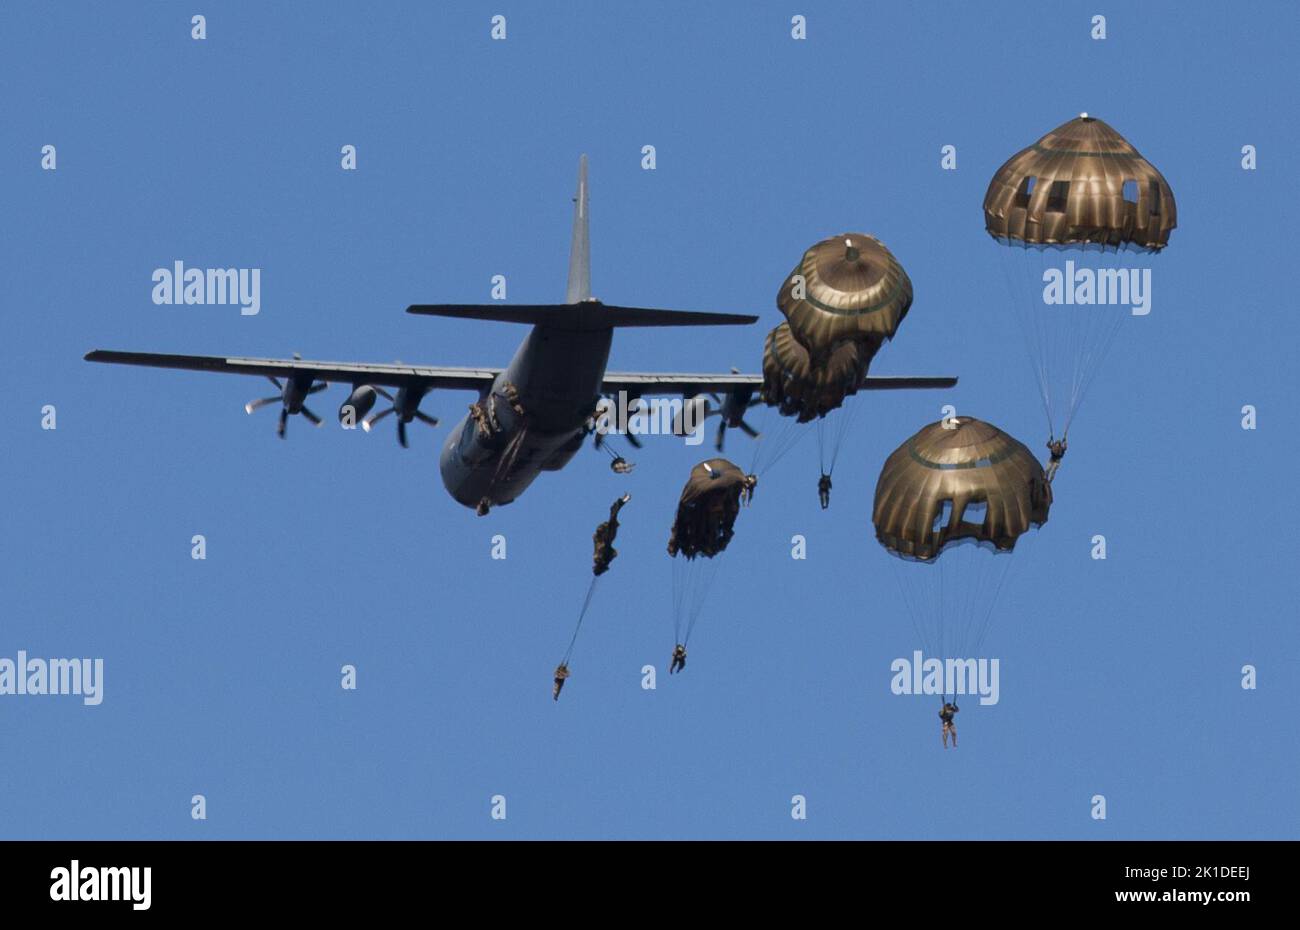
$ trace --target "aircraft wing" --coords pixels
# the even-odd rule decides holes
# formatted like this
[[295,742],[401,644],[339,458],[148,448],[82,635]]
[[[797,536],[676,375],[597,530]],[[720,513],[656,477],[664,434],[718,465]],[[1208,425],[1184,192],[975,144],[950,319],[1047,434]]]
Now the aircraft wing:
[[[611,396],[625,390],[629,396],[650,395],[682,395],[688,397],[701,393],[726,394],[738,388],[757,390],[763,385],[763,376],[759,374],[730,373],[725,374],[659,373],[630,373],[608,372],[602,384],[602,392]],[[942,377],[867,376],[859,390],[923,389],[950,388],[957,384],[957,377]]]
[[84,356],[87,361],[155,367],[276,377],[290,377],[296,374],[309,375],[314,379],[334,383],[352,383],[394,387],[421,385],[431,388],[458,389],[481,391],[489,388],[501,369],[390,364],[378,364],[282,359],[184,355],[95,350]]

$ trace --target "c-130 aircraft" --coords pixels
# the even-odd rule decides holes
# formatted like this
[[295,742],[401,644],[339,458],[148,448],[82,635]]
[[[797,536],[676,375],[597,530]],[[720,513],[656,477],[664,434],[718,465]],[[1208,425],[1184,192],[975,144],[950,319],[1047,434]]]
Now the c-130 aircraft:
[[[406,447],[406,425],[415,419],[436,426],[438,421],[418,409],[423,398],[435,388],[477,391],[478,399],[451,432],[441,451],[439,472],[453,499],[484,516],[493,506],[511,503],[544,471],[559,471],[578,452],[591,429],[591,420],[602,397],[657,395],[721,395],[721,429],[745,426],[742,419],[763,379],[761,375],[611,372],[605,371],[614,328],[753,324],[758,316],[607,305],[591,297],[587,157],[580,158],[565,303],[550,305],[412,304],[407,313],[529,324],[532,328],[506,368],[439,367],[167,354],[94,350],[85,355],[86,361],[266,376],[281,393],[246,404],[247,412],[280,402],[278,433],[283,439],[288,416],[300,414],[319,427],[322,421],[304,402],[333,383],[351,383],[352,391],[339,413],[362,419],[366,428],[391,413],[396,415],[399,441]],[[955,377],[866,377],[861,389],[942,388],[956,384]],[[371,414],[379,395],[392,402],[387,409]]]

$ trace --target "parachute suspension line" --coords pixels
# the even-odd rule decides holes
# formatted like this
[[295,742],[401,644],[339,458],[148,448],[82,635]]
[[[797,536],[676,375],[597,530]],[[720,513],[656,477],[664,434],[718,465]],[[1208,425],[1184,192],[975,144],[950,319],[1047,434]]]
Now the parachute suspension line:
[[1064,424],[1063,436],[1068,435],[1069,428],[1078,408],[1100,369],[1102,362],[1109,353],[1122,327],[1124,314],[1129,311],[1125,308],[1100,306],[1090,312],[1096,318],[1082,336],[1071,383],[1070,401]]
[[718,570],[717,562],[710,558],[707,565],[701,567],[700,571],[696,573],[696,581],[692,601],[688,604],[685,631],[685,637],[679,641],[685,646],[689,644],[692,633],[701,615],[703,606]]
[[818,440],[819,472],[824,475],[828,474],[825,463],[825,423],[824,418],[819,418],[816,425]]
[[754,450],[749,473],[761,477],[797,445],[807,431],[794,418],[778,417],[779,421],[774,429],[768,429],[768,421],[772,415],[771,408],[765,408],[761,416],[761,425],[760,436],[754,440]]
[[842,446],[855,421],[857,409],[864,401],[858,401],[849,405],[842,411],[835,438],[828,474],[833,473]]
[[[817,419],[817,429],[819,449],[819,468],[822,475],[832,475],[843,444],[852,426],[857,408],[861,402],[849,403],[846,401],[841,407]],[[826,450],[826,433],[830,432],[830,452],[828,465]],[[833,425],[827,427],[826,420],[832,416],[837,417]]]
[[596,585],[599,580],[599,576],[593,576],[584,600],[571,640],[560,664],[566,666],[569,662],[585,617],[591,603]]
[[901,597],[904,603],[915,634],[924,654],[931,654],[931,641],[922,611],[904,579],[904,573],[910,570],[915,572],[919,569],[915,565],[909,569],[902,558],[890,556],[890,561],[897,564],[893,565],[891,572],[899,589]]
[[1006,564],[997,578],[992,597],[987,600],[987,607],[984,612],[984,616],[977,628],[978,632],[975,642],[974,651],[974,657],[978,657],[983,647],[983,644],[992,624],[992,619],[1003,588],[1012,568],[1013,556],[1009,554],[1004,557]]
[[1038,387],[1044,414],[1051,429],[1050,387],[1043,361],[1046,354],[1039,325],[1032,319],[1033,313],[1025,308],[1030,299],[1026,294],[1026,262],[1012,253],[1021,247],[1013,245],[1009,239],[1006,246],[995,242],[999,262],[1007,287],[1007,302],[1014,325],[1020,332],[1025,353]]
[[[984,606],[990,603],[986,600],[992,575],[997,574],[995,570],[975,563],[982,561],[980,552],[971,552],[971,566],[964,584],[965,592],[960,617],[961,622],[960,647],[964,658],[974,657],[971,653],[974,641],[973,634],[978,622],[982,622],[985,618]],[[988,557],[995,559],[1010,557],[1002,555],[993,555]],[[990,605],[987,612],[991,614],[992,607]]]
[[673,556],[672,572],[673,584],[673,595],[672,616],[674,628],[674,643],[682,643],[682,631],[683,609],[685,601],[685,589],[688,578],[685,565],[679,564],[679,560],[686,560],[684,555]]

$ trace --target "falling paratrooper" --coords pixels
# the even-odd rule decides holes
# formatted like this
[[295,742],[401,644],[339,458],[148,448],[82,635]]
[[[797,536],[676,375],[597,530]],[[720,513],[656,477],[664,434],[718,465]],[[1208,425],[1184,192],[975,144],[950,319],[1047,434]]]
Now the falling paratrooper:
[[619,513],[632,497],[629,492],[612,502],[608,520],[601,522],[593,533],[593,551],[592,578],[569,645],[553,676],[553,700],[557,701],[563,688],[571,673],[568,665],[584,620],[590,606],[598,578],[608,571],[611,563],[618,553],[613,546],[619,527]]

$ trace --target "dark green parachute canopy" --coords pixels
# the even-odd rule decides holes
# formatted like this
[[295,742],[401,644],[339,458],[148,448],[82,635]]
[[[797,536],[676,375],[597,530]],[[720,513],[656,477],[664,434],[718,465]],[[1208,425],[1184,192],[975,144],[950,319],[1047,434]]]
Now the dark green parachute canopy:
[[997,240],[1012,246],[1077,248],[1091,244],[1108,248],[1129,248],[1158,251],[1166,246],[1177,219],[1173,192],[1163,176],[1122,136],[1105,122],[1084,114],[1061,125],[1003,163],[990,182],[983,204],[986,229]]
[[[902,445],[886,460],[876,486],[873,521],[878,541],[891,553],[907,559],[932,561],[948,546],[967,539],[989,544],[999,550],[1012,550],[1021,534],[1046,522],[1052,499],[1051,488],[1038,461],[1025,445],[990,424],[969,416],[927,425]],[[981,511],[978,521],[970,518]]]
[[668,546],[668,553],[674,557],[680,554],[690,560],[701,554],[710,558],[724,550],[734,534],[734,523],[739,512],[742,496],[751,493],[756,481],[731,462],[721,457],[703,461],[693,467],[680,499]]
[[808,350],[794,338],[788,323],[781,323],[767,336],[764,353],[762,398],[770,406],[777,406],[782,416],[794,416],[802,423],[825,415],[840,406],[847,397],[857,392],[880,343],[873,339],[840,342],[819,364],[813,365]]

